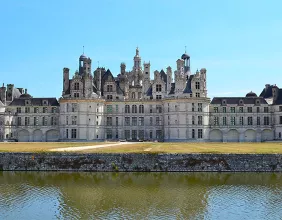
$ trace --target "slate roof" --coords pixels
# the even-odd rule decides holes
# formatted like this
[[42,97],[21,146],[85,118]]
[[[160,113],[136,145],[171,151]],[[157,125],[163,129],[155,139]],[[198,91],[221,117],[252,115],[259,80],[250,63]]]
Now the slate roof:
[[281,105],[282,103],[282,89],[279,89],[278,92],[278,96],[276,100],[274,100],[273,105]]
[[265,98],[269,98],[273,96],[272,92],[272,88],[275,87],[273,85],[269,85],[268,88],[264,88],[260,95],[258,96]]
[[151,85],[147,91],[146,95],[148,96],[152,96],[152,87]]
[[183,92],[184,93],[192,93],[191,86],[191,82],[194,76],[195,75],[190,75],[189,79],[186,81],[186,86]]
[[59,104],[56,98],[18,98],[16,99],[15,99],[11,102],[9,106],[25,106],[25,100],[30,100],[31,102],[30,106],[43,106],[43,100],[47,100],[48,102],[48,106],[59,106]]
[[163,78],[164,82],[167,83],[167,74],[162,70],[161,69],[160,74],[161,78]]
[[222,104],[222,101],[225,100],[227,105],[230,104],[239,104],[240,100],[243,100],[243,103],[246,104],[256,104],[256,100],[260,100],[260,104],[267,104],[267,103],[264,98],[260,97],[214,97],[211,102],[211,104]]
[[175,92],[175,83],[171,83],[171,89],[169,93],[169,95],[172,94],[176,93]]

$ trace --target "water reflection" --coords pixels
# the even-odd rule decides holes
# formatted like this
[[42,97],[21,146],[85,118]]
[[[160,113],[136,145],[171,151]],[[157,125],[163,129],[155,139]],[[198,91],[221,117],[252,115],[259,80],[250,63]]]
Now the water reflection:
[[248,219],[279,219],[282,214],[282,175],[269,173],[67,173],[45,172],[0,172],[0,219],[130,219],[244,219],[247,215]]

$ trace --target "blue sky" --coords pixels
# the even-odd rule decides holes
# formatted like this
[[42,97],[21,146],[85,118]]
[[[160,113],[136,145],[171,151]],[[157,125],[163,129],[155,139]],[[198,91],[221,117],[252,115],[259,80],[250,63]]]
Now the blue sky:
[[136,45],[140,48],[141,61],[150,61],[152,71],[164,69],[169,65],[176,69],[176,61],[182,54],[186,45],[191,58],[191,67],[193,72],[203,67],[207,69],[208,96],[243,96],[251,90],[259,94],[266,84],[276,84],[282,87],[282,0],[263,1],[259,0],[201,0],[197,1],[179,0],[144,0],[140,1],[124,0],[105,0],[101,1],[87,0],[11,0],[7,1],[1,0],[0,5],[0,32],[1,36],[0,47],[0,83],[13,83],[17,87],[28,88],[29,93],[35,97],[60,97],[62,89],[62,67],[69,67],[73,74],[78,67],[78,59],[82,52],[82,46],[85,45],[85,54],[92,58],[92,70],[97,67],[97,62],[111,70],[114,75],[118,75],[120,63],[125,61],[128,70],[132,68]]

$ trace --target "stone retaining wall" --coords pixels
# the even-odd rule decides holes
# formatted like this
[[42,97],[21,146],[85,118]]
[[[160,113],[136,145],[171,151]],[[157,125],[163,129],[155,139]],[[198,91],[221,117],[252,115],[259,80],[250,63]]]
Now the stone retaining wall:
[[191,172],[195,171],[230,172],[282,172],[282,154],[148,154],[85,154],[55,153],[0,153],[0,170],[15,171],[84,171],[103,172],[114,171],[129,172],[142,171],[173,172],[180,171]]

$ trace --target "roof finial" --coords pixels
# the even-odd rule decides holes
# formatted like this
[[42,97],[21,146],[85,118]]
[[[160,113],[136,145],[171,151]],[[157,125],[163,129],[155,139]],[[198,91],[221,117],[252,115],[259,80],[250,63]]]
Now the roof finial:
[[185,54],[186,52],[186,45],[185,47]]

